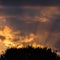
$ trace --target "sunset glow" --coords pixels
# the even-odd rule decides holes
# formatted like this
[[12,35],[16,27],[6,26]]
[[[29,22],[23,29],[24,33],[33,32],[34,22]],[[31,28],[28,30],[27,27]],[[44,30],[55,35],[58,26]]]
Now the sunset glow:
[[[3,48],[3,50],[0,50],[0,54],[2,54],[6,49],[14,47],[14,48],[23,48],[23,47],[28,47],[23,45],[23,43],[31,43],[35,38],[34,34],[30,34],[30,36],[26,36],[23,40],[20,41],[20,40],[18,42],[13,41],[16,36],[14,34],[16,34],[16,32],[15,33],[14,32],[12,32],[12,29],[7,26],[5,26],[3,30],[0,30],[0,36],[5,37],[5,39],[4,40],[0,39],[0,44],[2,45],[0,47],[2,47]],[[32,47],[37,48],[37,47],[42,47],[43,48],[44,47],[35,43],[32,44]],[[21,39],[22,37],[18,37],[19,39]],[[3,45],[4,47],[2,47]],[[20,42],[18,43],[18,42]],[[4,47],[6,47],[4,48]],[[3,52],[2,51],[3,51]]]
[[60,7],[50,6],[19,6],[18,8],[16,7],[1,6],[0,9],[2,9],[0,16],[0,54],[4,53],[6,49],[14,47],[15,48],[21,48],[29,46],[31,46],[35,48],[39,47],[42,48],[46,47],[49,48],[56,49],[60,51],[59,43],[60,41],[60,16],[59,18],[60,14]]

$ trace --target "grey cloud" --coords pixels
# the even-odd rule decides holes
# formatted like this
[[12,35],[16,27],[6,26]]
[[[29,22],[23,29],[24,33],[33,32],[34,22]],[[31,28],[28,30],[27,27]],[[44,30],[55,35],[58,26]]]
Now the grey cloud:
[[36,32],[36,30],[38,23],[40,24],[39,22],[35,22],[28,24],[23,21],[24,20],[15,19],[17,18],[12,18],[8,20],[10,26],[13,27],[14,30],[20,30],[25,33],[29,32],[27,33],[34,32],[32,33]]
[[27,14],[28,15],[33,16],[39,13],[37,12],[38,10],[37,9],[33,10],[35,9],[25,8],[11,8],[10,9],[6,9],[2,10],[4,11],[6,15],[10,15],[11,17],[11,15],[16,16],[21,16],[19,15],[23,16]]
[[[56,13],[56,9],[59,13],[58,9],[57,9],[54,7],[55,8],[51,7],[53,8],[47,7],[42,7],[38,9],[32,8],[13,8],[9,9],[11,8],[7,9],[3,9],[5,14],[8,16],[8,15],[11,16],[12,17],[9,17],[6,18],[7,24],[8,26],[13,27],[11,28],[15,31],[21,31],[21,34],[19,35],[25,36],[30,34],[31,33],[36,34],[34,35],[40,36],[35,40],[33,41],[36,42],[40,44],[40,43],[43,44],[44,44],[51,47],[53,46],[54,48],[57,43],[55,42],[59,41],[60,29],[60,16],[59,18],[60,15],[57,13],[56,15],[55,11]],[[46,17],[48,21],[45,21],[45,19]],[[42,17],[41,21],[40,18],[40,17]],[[16,39],[18,38],[14,39],[14,40],[18,40]],[[13,18],[12,16],[16,16],[14,17]],[[37,17],[37,18],[34,17],[38,16]],[[44,17],[44,21],[43,19]],[[25,42],[24,44],[26,44]]]

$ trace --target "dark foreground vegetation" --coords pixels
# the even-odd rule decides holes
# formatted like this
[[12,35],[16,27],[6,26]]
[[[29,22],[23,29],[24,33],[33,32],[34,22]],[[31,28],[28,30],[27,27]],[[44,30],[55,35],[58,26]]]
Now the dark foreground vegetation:
[[0,60],[60,60],[60,57],[58,56],[57,56],[56,52],[52,52],[51,49],[43,48],[45,49],[39,48],[37,48],[35,49],[31,47],[27,47],[29,48],[23,48],[17,49],[15,48],[7,49],[5,54],[1,55],[1,56]]

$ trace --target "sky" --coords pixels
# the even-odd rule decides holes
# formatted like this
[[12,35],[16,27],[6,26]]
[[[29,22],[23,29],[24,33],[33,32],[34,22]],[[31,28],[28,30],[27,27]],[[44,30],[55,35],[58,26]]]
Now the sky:
[[24,47],[30,45],[32,45],[34,47],[46,47],[58,50],[59,52],[60,50],[60,4],[59,0],[48,0],[50,1],[46,0],[0,0],[0,50],[1,48],[0,53],[2,53],[8,48],[14,47],[19,48]]

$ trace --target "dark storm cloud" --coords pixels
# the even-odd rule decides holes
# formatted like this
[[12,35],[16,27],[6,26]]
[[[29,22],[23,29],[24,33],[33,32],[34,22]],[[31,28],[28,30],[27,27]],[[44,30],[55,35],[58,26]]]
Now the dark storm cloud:
[[11,6],[15,6],[28,5],[35,5],[44,6],[47,5],[45,6],[52,5],[60,5],[60,0],[2,0],[2,5]]

